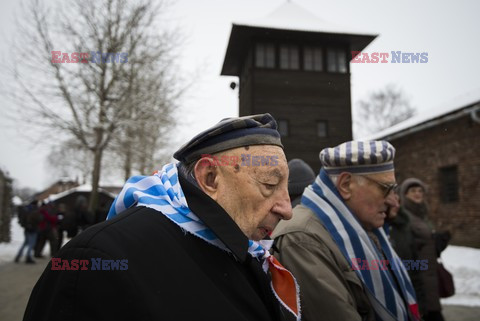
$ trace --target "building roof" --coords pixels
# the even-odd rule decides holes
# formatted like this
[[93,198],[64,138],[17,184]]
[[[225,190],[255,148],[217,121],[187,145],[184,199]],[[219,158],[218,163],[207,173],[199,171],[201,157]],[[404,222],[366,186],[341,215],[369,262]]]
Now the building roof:
[[[57,194],[55,194],[49,195],[46,201],[51,202],[53,202],[66,196],[76,192],[88,192],[88,193],[92,191],[92,187],[91,184],[84,184],[70,189]],[[113,198],[113,200],[116,196],[108,191],[101,188],[97,188],[99,193],[103,193]]]
[[360,31],[356,28],[355,29],[341,26],[324,20],[318,17],[307,10],[288,0],[275,10],[265,17],[234,22],[234,25],[238,25],[262,28],[274,29],[291,30],[316,32],[345,34],[372,35],[372,32]]
[[478,88],[462,95],[458,96],[453,99],[433,108],[428,109],[415,116],[386,129],[362,139],[363,140],[367,140],[384,139],[388,140],[404,136],[410,133],[418,131],[459,117],[472,112],[478,113],[480,109],[480,88]]
[[353,29],[339,26],[320,19],[308,11],[291,2],[286,2],[270,14],[262,18],[236,22],[233,23],[221,75],[239,76],[242,64],[249,49],[252,45],[252,38],[261,38],[275,40],[298,41],[304,41],[312,43],[337,43],[349,45],[349,50],[354,51],[361,51],[378,35],[368,32],[359,32],[357,28]]

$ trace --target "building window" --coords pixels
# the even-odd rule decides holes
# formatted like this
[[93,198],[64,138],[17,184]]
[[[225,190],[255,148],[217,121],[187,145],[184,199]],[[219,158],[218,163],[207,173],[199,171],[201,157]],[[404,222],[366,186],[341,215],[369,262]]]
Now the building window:
[[453,203],[459,201],[458,170],[457,166],[450,166],[448,167],[440,168],[439,173],[440,193],[441,193],[440,197],[443,203]]
[[323,69],[323,55],[322,48],[320,47],[310,47],[308,46],[304,48],[303,60],[304,64],[304,70],[313,71],[322,71]]
[[289,135],[288,120],[277,120],[278,130],[278,131],[282,137],[285,137]]
[[321,120],[323,121],[317,121],[317,136],[322,138],[326,138],[328,135],[327,121]]
[[298,46],[294,45],[281,45],[280,48],[280,68],[282,69],[286,69],[295,70],[299,69],[299,51]]
[[347,63],[346,54],[345,50],[341,49],[332,48],[328,48],[327,53],[327,71],[329,72],[333,72],[346,73],[347,71]]
[[268,43],[257,43],[255,47],[255,65],[256,67],[265,68],[275,68],[275,48],[274,44]]

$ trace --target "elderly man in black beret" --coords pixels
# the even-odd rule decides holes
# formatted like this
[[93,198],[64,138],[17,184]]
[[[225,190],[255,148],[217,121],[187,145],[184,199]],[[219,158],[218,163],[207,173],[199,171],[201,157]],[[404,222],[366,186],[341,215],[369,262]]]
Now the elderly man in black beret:
[[294,273],[301,287],[302,319],[307,321],[318,320],[359,320],[404,320],[418,320],[419,316],[413,288],[405,269],[392,248],[382,227],[390,207],[399,205],[392,198],[392,191],[396,186],[393,163],[395,151],[394,147],[386,141],[350,141],[335,147],[323,149],[320,153],[320,160],[323,167],[312,185],[308,186],[303,193],[301,204],[295,207],[293,219],[279,224],[273,234],[278,250],[277,256],[280,262]]
[[33,291],[23,320],[242,320],[300,320],[298,288],[292,275],[268,252],[272,243],[268,236],[280,220],[291,218],[291,207],[287,189],[288,167],[275,120],[268,114],[259,115],[226,119],[196,136],[173,155],[180,163],[166,165],[152,176],[137,176],[129,179],[113,204],[106,221],[87,230],[68,243],[46,269]]

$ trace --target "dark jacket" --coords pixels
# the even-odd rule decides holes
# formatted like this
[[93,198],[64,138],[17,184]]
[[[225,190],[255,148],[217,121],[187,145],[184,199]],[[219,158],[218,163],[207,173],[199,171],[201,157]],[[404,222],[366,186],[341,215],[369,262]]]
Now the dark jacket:
[[302,320],[311,321],[317,320],[328,321],[370,321],[375,320],[375,315],[362,283],[323,224],[310,209],[302,205],[295,206],[293,218],[289,222],[281,221],[277,226],[272,235],[275,239],[276,249],[275,256],[283,265],[293,273],[300,286],[300,299],[302,307]]
[[56,214],[52,213],[52,209],[51,206],[43,205],[39,210],[43,218],[40,222],[39,225],[39,229],[42,230],[46,230],[55,229],[57,225],[58,219]]
[[414,205],[408,206],[410,203],[407,202],[404,206],[404,210],[409,214],[419,260],[428,260],[428,269],[419,271],[419,278],[425,294],[425,298],[424,302],[419,302],[421,310],[427,313],[430,311],[440,311],[441,308],[438,285],[437,266],[437,253],[434,235],[434,231],[431,224],[428,220],[426,215],[416,210]]
[[232,252],[228,253],[183,230],[159,212],[145,207],[131,208],[111,220],[95,225],[79,235],[62,248],[58,256],[63,259],[97,259],[128,260],[128,269],[104,271],[91,270],[81,271],[52,271],[52,261],[48,266],[34,288],[23,320],[117,320],[236,320],[240,321],[261,320],[285,320],[271,289],[268,275],[263,272],[260,262],[248,254],[248,240],[231,218],[218,204],[180,176],[180,182],[190,208],[206,225],[210,227]]
[[[405,208],[401,207],[398,212],[397,216],[390,224],[390,241],[395,251],[402,260],[419,260],[418,249],[420,247],[421,241],[416,237],[412,228],[411,219]],[[424,309],[426,305],[426,295],[422,275],[423,272],[419,269],[408,269],[408,272],[416,293],[417,302],[421,313],[425,313]]]

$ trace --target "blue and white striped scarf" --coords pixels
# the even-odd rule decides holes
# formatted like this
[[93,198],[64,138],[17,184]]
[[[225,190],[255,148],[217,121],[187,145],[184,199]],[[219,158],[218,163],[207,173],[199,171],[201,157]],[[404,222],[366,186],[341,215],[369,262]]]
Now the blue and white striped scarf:
[[[130,178],[123,187],[121,191],[114,201],[107,216],[107,220],[112,218],[132,206],[143,206],[151,208],[163,214],[182,229],[227,252],[231,252],[215,234],[212,230],[207,227],[189,208],[186,199],[179,182],[177,164],[170,163],[163,166],[162,170],[151,176],[135,176]],[[273,244],[273,240],[264,240],[258,241],[249,240],[248,249],[248,253],[253,257],[263,261],[262,266],[266,274],[272,261],[269,263],[270,255],[269,250]],[[300,320],[300,311],[297,316],[279,297],[272,286],[272,289],[276,297],[283,306]],[[280,266],[275,267],[284,270],[289,273],[287,270]],[[298,287],[296,283],[295,284],[298,294]],[[297,305],[300,306],[298,300]]]
[[[370,262],[383,259],[381,254],[345,203],[325,171],[322,169],[314,183],[305,190],[301,203],[312,210],[319,218],[330,233],[346,259],[354,267],[352,259],[357,258]],[[377,316],[377,320],[409,320],[409,313],[405,307],[404,298],[409,303],[410,315],[418,316],[418,308],[413,287],[408,274],[397,255],[390,245],[383,228],[373,230],[379,241],[386,259],[393,265],[392,272],[398,281],[400,287],[399,292],[395,281],[388,270],[376,269],[360,269],[355,271],[357,275],[365,286],[367,294]]]

